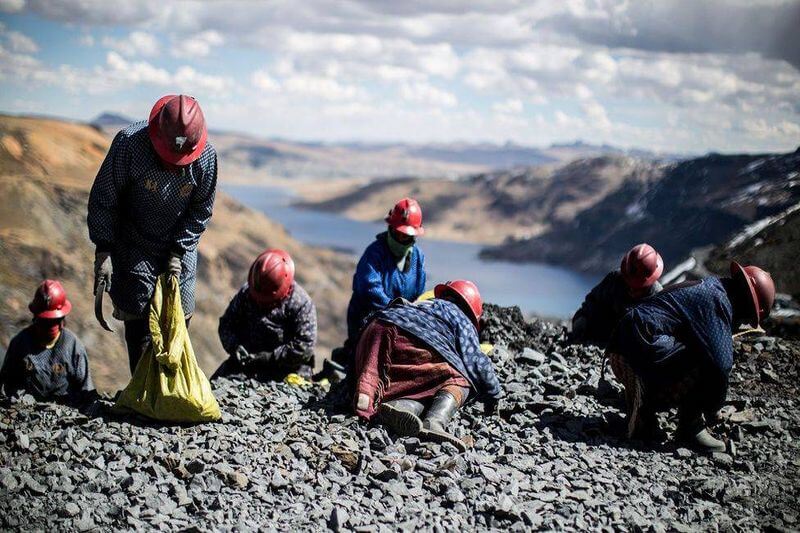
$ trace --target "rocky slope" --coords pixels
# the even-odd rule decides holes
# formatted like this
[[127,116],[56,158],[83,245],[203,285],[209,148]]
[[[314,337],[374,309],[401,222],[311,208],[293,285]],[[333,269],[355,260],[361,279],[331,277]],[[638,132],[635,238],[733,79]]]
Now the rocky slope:
[[[4,308],[0,318],[0,349],[4,352],[10,338],[30,321],[27,305],[37,284],[46,276],[63,280],[75,308],[67,323],[87,345],[96,386],[109,390],[123,386],[129,377],[121,324],[117,323],[118,334],[105,333],[95,322],[92,308],[93,249],[89,242],[85,221],[89,189],[111,139],[107,135],[89,126],[52,120],[0,116],[0,262],[0,295]],[[231,297],[244,281],[250,262],[262,250],[268,247],[286,248],[296,260],[299,279],[316,301],[320,320],[320,355],[339,343],[344,334],[344,316],[348,295],[342,288],[349,286],[349,278],[354,266],[351,259],[335,252],[307,247],[292,239],[280,225],[258,213],[249,210],[219,192],[211,224],[200,243],[198,309],[192,324],[191,335],[201,366],[208,372],[214,369],[223,356],[216,332],[217,321]],[[220,165],[222,175],[230,171],[222,158]]]
[[433,238],[490,243],[499,243],[510,237],[527,238],[548,232],[555,226],[569,223],[580,213],[592,207],[624,186],[642,188],[660,179],[665,164],[624,156],[604,156],[576,161],[555,168],[531,167],[478,174],[459,180],[402,178],[388,180],[377,180],[365,186],[357,186],[349,191],[334,191],[331,195],[320,189],[300,206],[334,212],[360,220],[381,220],[389,207],[398,199],[409,195],[418,199],[423,206],[425,223]]
[[490,249],[485,254],[490,257],[519,261],[542,261],[566,265],[583,270],[600,272],[616,267],[622,254],[633,244],[645,241],[654,245],[663,256],[668,268],[685,258],[692,249],[723,242],[750,224],[779,213],[800,201],[800,150],[794,153],[778,155],[711,155],[671,165],[660,179],[625,182],[616,190],[569,220],[554,224],[548,231],[527,239],[516,240]]
[[223,423],[194,426],[164,426],[107,415],[91,420],[63,406],[33,404],[29,397],[3,405],[0,415],[0,525],[3,529],[92,530],[188,529],[223,530],[241,529],[390,531],[395,530],[678,530],[790,530],[797,527],[800,492],[800,416],[798,397],[800,343],[767,336],[736,341],[736,359],[729,398],[715,431],[729,442],[729,452],[707,458],[669,442],[653,445],[619,438],[623,426],[618,385],[599,384],[599,350],[565,345],[562,327],[542,322],[523,322],[518,310],[487,306],[486,338],[510,347],[492,354],[507,396],[497,417],[484,417],[478,404],[465,408],[453,428],[471,447],[459,456],[453,447],[397,438],[379,425],[364,425],[346,411],[337,391],[225,380],[214,389],[224,412]]

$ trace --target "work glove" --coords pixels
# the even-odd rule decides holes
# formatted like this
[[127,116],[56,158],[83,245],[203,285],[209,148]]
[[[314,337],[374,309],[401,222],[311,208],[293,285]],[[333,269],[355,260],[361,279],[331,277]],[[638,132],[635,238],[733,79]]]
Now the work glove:
[[94,294],[96,294],[98,285],[101,281],[105,283],[105,291],[109,293],[111,286],[111,282],[113,267],[110,254],[106,252],[96,252],[94,264],[94,273],[95,277],[94,286]]
[[180,278],[182,270],[182,259],[180,256],[172,254],[170,257],[167,264],[167,273],[171,275],[175,275],[176,277]]

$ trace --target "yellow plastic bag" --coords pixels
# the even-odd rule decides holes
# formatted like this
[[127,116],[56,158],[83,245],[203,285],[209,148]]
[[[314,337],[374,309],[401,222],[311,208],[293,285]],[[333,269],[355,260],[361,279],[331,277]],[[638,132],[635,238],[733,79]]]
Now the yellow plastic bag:
[[211,389],[210,383],[197,363],[185,323],[177,277],[165,275],[158,277],[149,311],[149,325],[152,341],[140,360],[129,384],[122,392],[114,407],[117,412],[133,411],[154,419],[173,422],[198,422],[215,421],[221,418],[220,409]]

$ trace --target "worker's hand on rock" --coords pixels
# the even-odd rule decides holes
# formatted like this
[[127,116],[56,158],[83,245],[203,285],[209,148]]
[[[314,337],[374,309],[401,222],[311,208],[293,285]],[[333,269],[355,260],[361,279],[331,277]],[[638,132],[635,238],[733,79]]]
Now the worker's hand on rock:
[[110,291],[113,267],[110,254],[105,252],[98,252],[95,254],[94,269],[95,278],[94,285],[94,294],[96,294],[99,285],[101,281],[105,284],[105,290],[106,292]]
[[177,255],[171,255],[168,261],[167,266],[167,273],[171,275],[175,275],[176,277],[180,278],[182,271],[182,258]]
[[239,345],[234,353],[234,357],[238,362],[244,366],[250,363],[253,359],[253,357],[243,346]]

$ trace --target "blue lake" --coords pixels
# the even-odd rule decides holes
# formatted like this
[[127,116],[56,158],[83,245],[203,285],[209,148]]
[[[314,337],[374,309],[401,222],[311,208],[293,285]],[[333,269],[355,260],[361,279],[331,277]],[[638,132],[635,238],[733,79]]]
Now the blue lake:
[[[598,280],[591,276],[554,266],[534,263],[520,264],[483,260],[478,257],[481,245],[459,243],[424,237],[417,242],[425,253],[430,288],[436,283],[453,279],[469,279],[476,282],[485,301],[507,306],[518,305],[523,312],[552,317],[569,317],[580,304],[584,296]],[[338,215],[293,207],[291,203],[295,198],[291,192],[280,188],[256,186],[229,186],[223,189],[246,206],[261,211],[284,226],[293,237],[304,243],[338,249],[356,256],[386,227],[382,224],[354,221]]]

